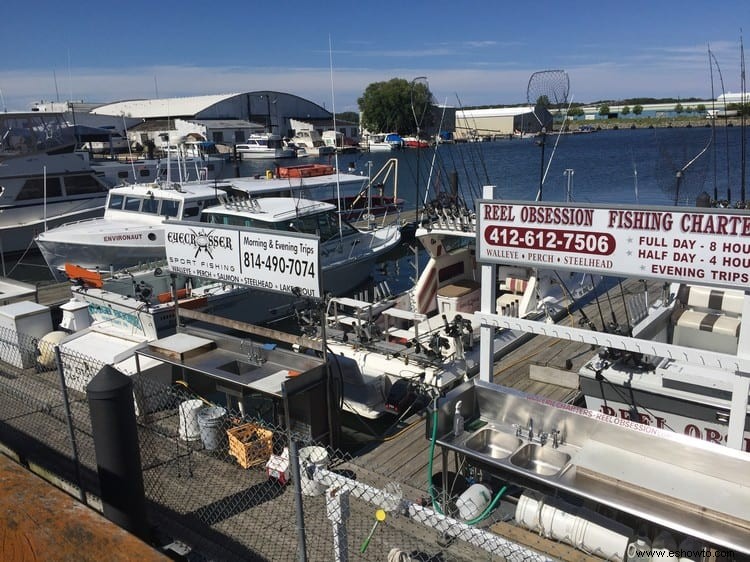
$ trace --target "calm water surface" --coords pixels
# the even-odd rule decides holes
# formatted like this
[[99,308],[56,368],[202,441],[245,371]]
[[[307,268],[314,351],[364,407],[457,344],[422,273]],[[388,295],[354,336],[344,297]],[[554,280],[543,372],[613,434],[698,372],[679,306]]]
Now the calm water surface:
[[[535,200],[543,177],[542,200],[560,202],[570,198],[573,202],[602,204],[691,205],[700,192],[705,191],[722,199],[739,200],[741,179],[740,127],[716,128],[624,129],[572,135],[547,135],[543,150],[537,139],[518,139],[489,142],[442,145],[437,149],[407,150],[390,153],[365,153],[341,155],[337,158],[284,160],[281,165],[321,162],[337,164],[340,170],[351,170],[363,175],[374,174],[391,157],[399,158],[398,195],[406,200],[406,208],[413,209],[418,198],[424,199],[427,184],[432,195],[438,190],[448,190],[448,175],[455,171],[463,195],[469,204],[481,196],[482,185],[496,185],[498,197],[507,200]],[[388,279],[394,290],[408,287],[414,275],[411,254],[404,246],[380,262],[376,280]],[[50,279],[42,258],[35,253],[24,257],[21,263],[6,262],[5,267],[11,277],[28,282],[38,282]],[[257,175],[273,168],[273,161],[250,161],[228,168],[227,175]],[[680,183],[676,178],[678,170],[683,170]]]

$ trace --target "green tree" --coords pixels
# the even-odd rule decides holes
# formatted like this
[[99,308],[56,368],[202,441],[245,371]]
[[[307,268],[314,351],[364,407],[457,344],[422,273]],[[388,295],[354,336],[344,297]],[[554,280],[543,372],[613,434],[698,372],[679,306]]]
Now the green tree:
[[567,113],[569,117],[575,117],[584,115],[584,111],[582,107],[578,106],[574,106],[569,109]]
[[336,114],[336,118],[340,120],[352,123],[359,123],[359,113],[352,111],[349,111]]
[[643,111],[643,106],[639,104],[636,104],[633,108],[633,113],[636,115],[641,115]]
[[603,104],[599,107],[598,114],[604,116],[609,115],[610,111],[610,106],[607,104]]
[[696,106],[696,111],[700,113],[705,113],[706,111],[706,105],[701,103]]
[[675,113],[680,114],[684,111],[684,109],[681,103],[678,102],[675,106],[674,109]]
[[[376,82],[368,85],[363,95],[357,101],[359,108],[362,113],[362,125],[367,129],[373,132],[388,132],[395,131],[402,135],[412,134],[416,132],[416,124],[414,114],[412,110],[412,93],[415,109],[420,115],[425,103],[431,104],[432,95],[427,86],[421,83],[413,84],[405,79],[394,78],[386,82]],[[419,127],[423,130],[432,125],[434,112],[428,109],[424,114]]]
[[621,113],[624,115],[628,115],[631,111],[630,107],[628,105],[624,105],[621,111]]

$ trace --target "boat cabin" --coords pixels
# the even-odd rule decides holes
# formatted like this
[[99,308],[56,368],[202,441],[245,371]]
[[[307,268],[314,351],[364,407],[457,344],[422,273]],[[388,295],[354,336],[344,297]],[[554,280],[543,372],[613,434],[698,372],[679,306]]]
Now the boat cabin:
[[335,206],[329,203],[304,199],[293,199],[281,197],[266,197],[259,200],[255,199],[237,202],[233,204],[225,201],[225,204],[206,209],[202,213],[201,222],[225,225],[260,228],[317,235],[322,242],[335,238],[353,235],[360,231],[346,221],[340,221]]
[[132,191],[126,188],[119,190],[111,190],[108,195],[105,213],[117,212],[158,216],[188,220],[197,218],[202,210],[217,204],[219,200],[216,193],[208,192],[187,196],[183,193],[171,194],[166,190],[156,187],[152,190],[144,191]]

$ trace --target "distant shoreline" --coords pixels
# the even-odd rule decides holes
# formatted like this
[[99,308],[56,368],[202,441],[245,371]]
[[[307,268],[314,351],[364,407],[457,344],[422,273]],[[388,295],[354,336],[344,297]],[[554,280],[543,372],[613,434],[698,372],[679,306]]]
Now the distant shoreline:
[[[568,123],[565,130],[573,132],[582,126],[589,126],[597,130],[601,130],[653,128],[709,128],[713,125],[717,127],[741,127],[741,118],[735,117],[725,119],[720,117],[712,120],[699,116],[691,116],[689,117],[677,117],[670,118],[652,117],[617,119],[577,120]],[[746,119],[746,126],[750,125],[750,119]]]

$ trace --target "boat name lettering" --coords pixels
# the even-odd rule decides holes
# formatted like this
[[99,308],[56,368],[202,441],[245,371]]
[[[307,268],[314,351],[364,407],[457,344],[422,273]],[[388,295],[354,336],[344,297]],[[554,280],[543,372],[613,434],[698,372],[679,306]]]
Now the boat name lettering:
[[[621,407],[616,409],[603,403],[600,407],[600,415],[604,415],[607,421],[621,425],[625,425],[642,431],[646,428],[657,428],[678,431],[674,424],[679,422],[675,419],[669,419],[652,414],[637,412],[638,421],[631,420],[631,409]],[[708,442],[726,445],[727,435],[714,428],[706,426],[702,428],[692,423],[686,423],[681,431],[685,435],[703,440]],[[750,452],[750,438],[743,437],[744,451]]]
[[104,242],[129,241],[134,240],[139,240],[143,238],[143,234],[139,233],[135,233],[131,234],[127,234],[105,235],[102,237]]
[[524,206],[521,209],[521,220],[525,223],[531,223],[561,225],[586,226],[592,226],[594,213],[593,209],[550,207]]
[[179,244],[192,246],[196,248],[196,257],[200,252],[205,251],[212,260],[213,258],[211,250],[217,248],[232,250],[232,243],[233,237],[228,235],[214,234],[214,230],[209,230],[201,229],[197,231],[190,229],[189,232],[169,231],[167,235],[167,241],[172,244]]
[[515,217],[513,214],[513,206],[509,205],[495,204],[486,204],[484,207],[484,219],[491,220],[510,221],[514,221]]
[[136,315],[111,308],[112,307],[90,303],[88,306],[89,314],[95,319],[101,321],[109,321],[116,325],[124,326],[129,328],[133,327],[143,332],[143,326],[140,319]]

